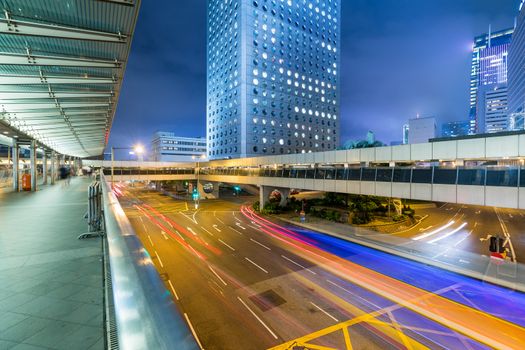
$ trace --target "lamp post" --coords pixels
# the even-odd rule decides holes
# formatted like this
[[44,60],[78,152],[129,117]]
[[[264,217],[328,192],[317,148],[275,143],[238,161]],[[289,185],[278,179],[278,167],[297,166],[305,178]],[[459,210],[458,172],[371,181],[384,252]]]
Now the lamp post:
[[197,170],[197,186],[196,191],[197,189],[196,199],[194,199],[196,203],[195,202],[195,207],[197,210],[199,206],[200,194],[199,188],[200,178],[200,163],[201,159],[205,159],[206,156],[203,153],[202,155],[198,157],[194,155],[193,157],[192,155],[192,159],[196,160]]
[[134,154],[136,154],[135,153],[140,156],[140,158],[144,157],[142,156],[144,152],[144,147],[139,144],[132,147],[111,147],[111,183],[113,188],[114,178],[114,150],[130,150],[134,151],[129,153]]

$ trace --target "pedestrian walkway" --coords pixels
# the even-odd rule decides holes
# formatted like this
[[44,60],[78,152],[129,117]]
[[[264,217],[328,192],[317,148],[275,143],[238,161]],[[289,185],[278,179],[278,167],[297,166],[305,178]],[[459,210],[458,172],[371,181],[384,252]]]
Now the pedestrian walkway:
[[59,183],[53,186],[41,186],[37,192],[0,193],[0,350],[39,349],[104,349],[102,243],[99,238],[79,241],[76,236],[88,230],[84,216],[87,209],[87,188],[90,182],[87,178],[73,178],[69,187],[64,187]]

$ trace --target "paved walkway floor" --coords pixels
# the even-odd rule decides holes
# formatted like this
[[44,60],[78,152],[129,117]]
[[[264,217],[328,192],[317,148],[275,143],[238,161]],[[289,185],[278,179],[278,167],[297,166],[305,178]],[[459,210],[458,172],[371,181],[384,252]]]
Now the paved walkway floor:
[[39,349],[104,349],[103,324],[103,301],[102,244],[100,239],[78,240],[77,236],[88,229],[84,218],[87,208],[87,188],[90,180],[83,178],[74,178],[69,187],[64,187],[59,183],[53,186],[44,186],[34,193],[0,193],[0,350]]

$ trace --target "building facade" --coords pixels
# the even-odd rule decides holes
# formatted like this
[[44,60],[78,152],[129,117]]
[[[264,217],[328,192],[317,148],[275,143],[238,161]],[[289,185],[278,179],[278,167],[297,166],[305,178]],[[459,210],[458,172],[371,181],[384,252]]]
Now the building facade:
[[508,65],[508,108],[511,128],[514,130],[522,129],[525,112],[525,25],[525,7],[522,2],[520,7],[520,11],[517,19],[516,26],[513,36],[511,46],[509,50]]
[[408,141],[409,144],[423,143],[427,143],[431,139],[436,138],[437,134],[436,120],[435,117],[427,117],[423,118],[419,118],[409,119],[408,126],[409,126]]
[[509,130],[508,97],[508,89],[506,85],[491,84],[491,85],[480,86],[478,93],[478,105],[477,109],[478,117],[478,133],[495,133]]
[[455,121],[453,122],[448,122],[443,124],[442,127],[442,132],[441,130],[442,137],[454,137],[465,136],[469,134],[470,126],[470,122],[468,121]]
[[199,158],[206,155],[206,138],[197,138],[179,137],[170,132],[156,132],[153,137],[152,142],[152,160],[162,162],[190,162],[194,161],[194,158]]
[[212,159],[235,158],[279,154],[301,153],[332,150],[340,144],[339,76],[340,64],[340,0],[208,0],[207,65],[207,133],[208,157]]
[[500,85],[507,85],[508,61],[508,53],[511,43],[514,29],[512,28],[496,32],[491,32],[479,36],[475,38],[473,47],[470,86],[470,112],[469,116],[470,124],[469,134],[479,133],[483,132],[484,125],[479,122],[478,109],[478,104],[480,97],[479,91],[481,86]]

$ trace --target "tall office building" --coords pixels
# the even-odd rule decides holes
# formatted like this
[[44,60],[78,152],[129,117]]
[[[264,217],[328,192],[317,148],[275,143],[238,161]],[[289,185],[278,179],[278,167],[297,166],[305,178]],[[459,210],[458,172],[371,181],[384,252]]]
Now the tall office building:
[[509,130],[508,99],[508,89],[506,85],[491,84],[493,85],[480,86],[478,93],[478,105],[477,110],[478,116],[479,132],[484,133],[495,133]]
[[511,46],[509,50],[508,65],[508,109],[510,121],[510,128],[514,130],[523,129],[523,122],[525,115],[525,29],[525,9],[524,2],[522,2],[516,24]]
[[469,134],[470,126],[470,122],[468,121],[455,121],[453,122],[448,122],[443,124],[442,127],[442,137],[452,137],[465,136]]
[[476,37],[474,43],[472,57],[472,63],[470,85],[470,128],[469,133],[471,134],[484,132],[484,125],[479,122],[478,109],[479,91],[480,87],[494,84],[501,85],[507,84],[508,56],[508,52],[511,42],[514,29],[512,28],[496,32],[491,32]]
[[339,128],[340,122],[339,99],[340,37],[341,0],[208,0],[207,87],[207,134],[208,156],[212,159],[323,151],[336,149],[340,142]]
[[427,143],[431,139],[436,138],[437,134],[436,119],[435,117],[427,117],[423,118],[417,117],[419,118],[409,119],[408,124],[408,144]]

